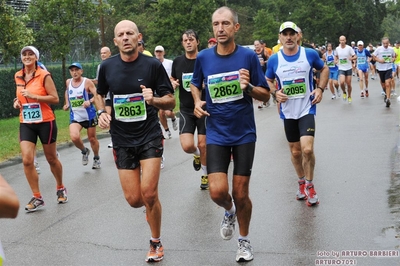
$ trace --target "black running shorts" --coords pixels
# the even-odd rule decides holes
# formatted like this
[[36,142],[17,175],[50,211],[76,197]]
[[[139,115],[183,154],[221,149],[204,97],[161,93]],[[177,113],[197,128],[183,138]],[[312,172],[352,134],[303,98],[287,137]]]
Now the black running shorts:
[[181,109],[180,111],[179,130],[179,134],[187,133],[194,134],[195,130],[197,129],[198,134],[201,135],[206,135],[206,116],[205,116],[201,118],[197,118],[193,113],[193,112],[190,113],[185,111]]
[[289,143],[290,142],[296,142],[300,141],[300,137],[303,136],[315,136],[315,120],[314,115],[310,114],[307,115],[302,117],[298,119],[285,119],[284,122],[284,126],[286,137]]
[[251,142],[253,143],[249,143],[236,146],[221,146],[213,144],[207,144],[207,168],[208,174],[220,172],[227,174],[232,155],[234,164],[233,175],[250,176],[251,174],[254,157],[255,149],[255,142]]
[[143,145],[135,147],[124,147],[114,146],[113,151],[114,159],[117,169],[134,169],[140,166],[140,160],[143,160],[153,158],[157,158],[162,157],[163,151],[163,138],[162,136],[149,142]]
[[378,69],[378,73],[380,78],[381,83],[385,83],[386,80],[391,79],[392,79],[392,71],[393,73],[392,69],[388,69],[390,70],[380,71]]
[[57,126],[55,120],[54,120],[49,122],[35,123],[20,123],[20,141],[28,141],[36,144],[38,136],[42,144],[50,144],[56,142],[57,138]]
[[91,127],[96,127],[98,125],[98,121],[96,116],[94,119],[90,120],[88,120],[80,122],[73,120],[72,119],[71,124],[73,123],[77,123],[81,125],[83,128],[87,129]]
[[352,69],[348,69],[350,70],[339,70],[339,75],[350,76],[352,76]]

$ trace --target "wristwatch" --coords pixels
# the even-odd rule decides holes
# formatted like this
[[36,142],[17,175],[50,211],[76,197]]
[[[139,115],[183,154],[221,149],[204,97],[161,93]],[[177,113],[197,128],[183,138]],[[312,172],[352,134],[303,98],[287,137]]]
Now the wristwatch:
[[99,110],[98,109],[97,114],[99,118],[102,113],[106,113],[106,111],[104,110]]
[[248,84],[245,90],[246,93],[249,94],[253,91],[254,87],[251,83],[248,83]]

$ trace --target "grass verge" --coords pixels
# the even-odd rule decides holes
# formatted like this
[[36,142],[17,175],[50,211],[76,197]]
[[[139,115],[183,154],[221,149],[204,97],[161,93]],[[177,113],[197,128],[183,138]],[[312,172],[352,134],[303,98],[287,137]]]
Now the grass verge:
[[[0,139],[0,163],[20,155],[19,136],[19,117],[15,117],[13,118],[0,120],[0,126],[1,130]],[[55,112],[58,131],[57,144],[61,144],[71,142],[69,135],[69,111],[57,110]],[[175,113],[179,112],[179,92],[177,89],[175,92],[176,105],[175,110],[174,108]],[[42,150],[42,146],[39,139],[37,145],[37,150]],[[81,130],[81,136],[82,138],[86,137],[86,130]],[[97,132],[104,132],[107,130],[103,130],[97,127]]]
[[[0,120],[0,126],[1,130],[0,139],[0,163],[10,159],[20,155],[19,136],[19,117],[15,117],[13,118]],[[71,142],[69,135],[69,111],[57,110],[55,112],[58,131],[57,140],[57,144]],[[39,139],[37,145],[37,150],[42,150],[42,146]],[[86,137],[86,130],[81,130],[81,137]],[[99,127],[97,131],[102,131]]]

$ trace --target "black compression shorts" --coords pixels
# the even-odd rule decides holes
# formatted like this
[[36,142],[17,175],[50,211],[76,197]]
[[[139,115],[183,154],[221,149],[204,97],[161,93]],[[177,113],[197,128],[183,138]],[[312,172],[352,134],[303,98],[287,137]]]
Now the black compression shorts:
[[254,158],[255,146],[255,142],[234,146],[221,146],[213,144],[207,144],[207,168],[208,174],[214,173],[218,172],[227,173],[231,159],[231,154],[233,157],[234,166],[233,173],[234,175],[249,176],[251,175],[252,167]]
[[190,113],[185,111],[181,109],[180,111],[179,130],[179,134],[188,133],[194,134],[195,130],[197,129],[198,134],[201,135],[205,135],[206,133],[206,117],[198,118],[193,114],[193,112]]
[[300,137],[303,136],[315,136],[315,120],[314,115],[310,114],[297,119],[285,119],[284,122],[284,126],[286,137],[289,143],[290,142],[296,142],[300,141]]
[[35,144],[37,143],[38,136],[42,144],[50,144],[56,142],[57,138],[57,126],[55,120],[49,122],[35,123],[20,123],[20,141],[29,141]]

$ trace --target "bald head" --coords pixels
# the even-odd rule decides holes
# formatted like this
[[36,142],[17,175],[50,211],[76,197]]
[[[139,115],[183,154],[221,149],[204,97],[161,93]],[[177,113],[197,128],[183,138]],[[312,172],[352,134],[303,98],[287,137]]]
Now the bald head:
[[105,46],[106,47],[102,47],[100,51],[100,55],[102,60],[104,60],[110,57],[111,55],[111,53],[110,48]]
[[339,37],[339,42],[341,47],[345,47],[346,45],[346,37],[342,35],[342,36]]
[[129,20],[122,20],[115,26],[114,33],[114,37],[117,37],[118,32],[122,29],[120,28],[127,28],[132,30],[136,32],[136,33],[140,33],[139,32],[137,25],[133,22]]
[[115,46],[117,46],[119,50],[121,55],[125,57],[122,59],[127,61],[135,59],[138,53],[138,42],[142,40],[142,35],[139,31],[137,25],[133,22],[129,20],[123,20],[118,23],[115,27],[114,32],[114,42]]

